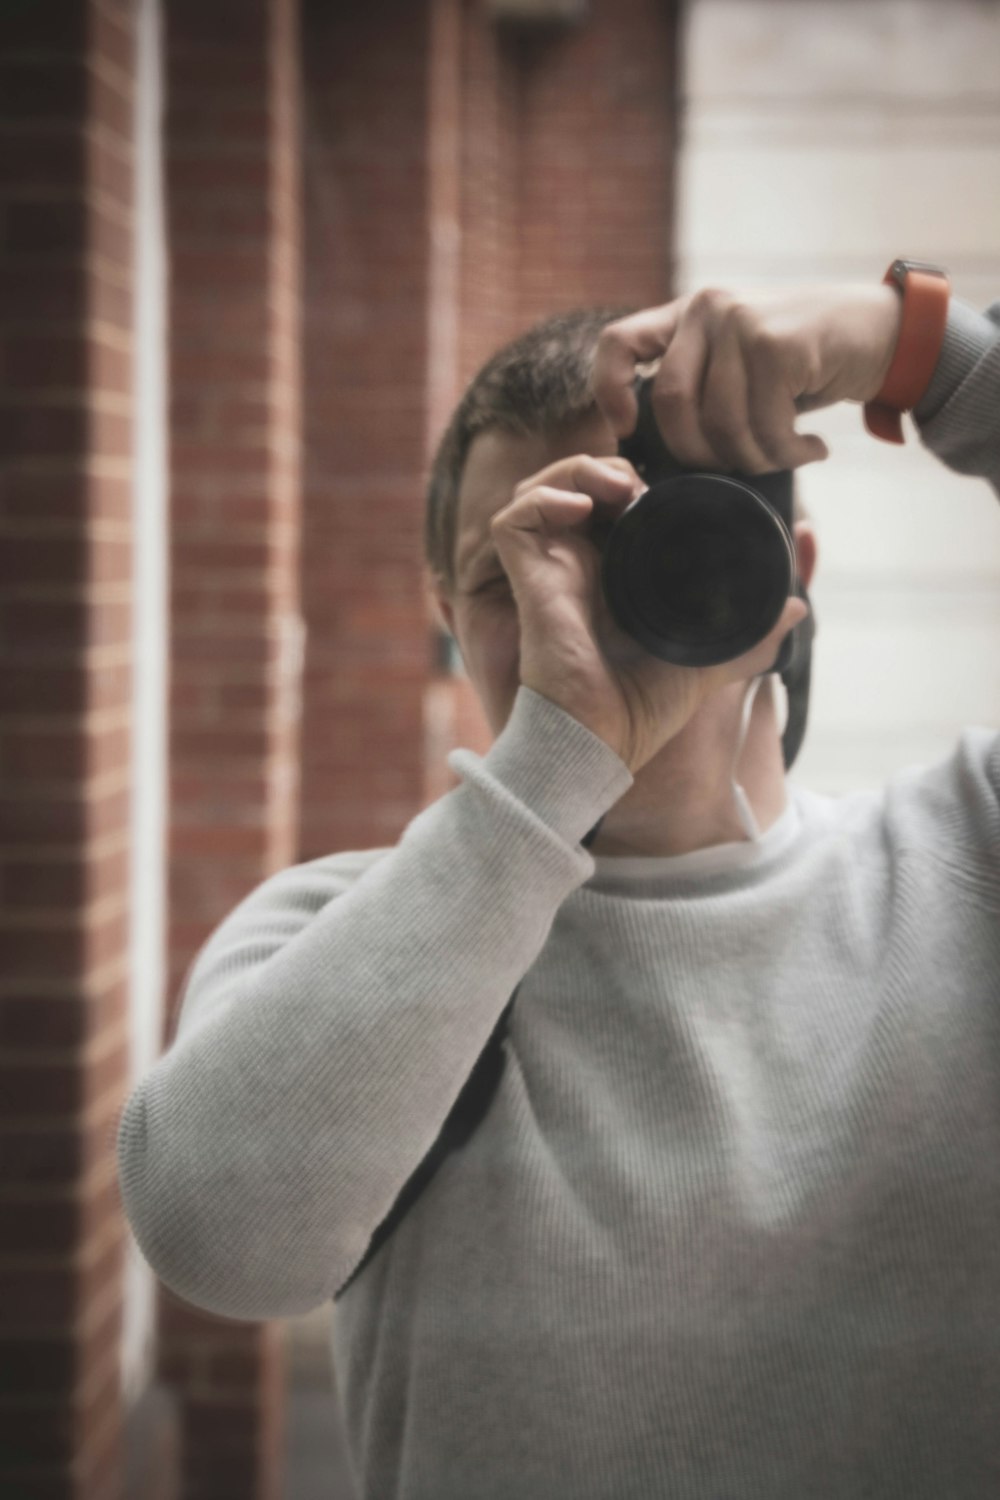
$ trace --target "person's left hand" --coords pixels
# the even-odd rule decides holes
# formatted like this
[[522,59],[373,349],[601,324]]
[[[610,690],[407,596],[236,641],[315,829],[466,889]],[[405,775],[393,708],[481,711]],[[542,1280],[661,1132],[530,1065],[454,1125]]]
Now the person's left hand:
[[819,436],[795,431],[797,414],[842,400],[868,401],[880,390],[898,339],[902,301],[893,286],[820,287],[740,293],[706,289],[616,321],[603,330],[595,356],[593,386],[597,401],[619,437],[633,431],[637,414],[634,386],[637,365],[659,360],[652,393],[654,411],[667,448],[683,464],[751,473],[796,467],[827,457],[827,447]]

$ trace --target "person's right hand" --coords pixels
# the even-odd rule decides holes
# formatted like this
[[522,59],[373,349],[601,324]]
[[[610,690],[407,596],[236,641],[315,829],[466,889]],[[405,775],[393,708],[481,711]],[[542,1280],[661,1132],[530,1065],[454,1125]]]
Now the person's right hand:
[[619,628],[607,609],[600,583],[600,552],[591,535],[596,523],[612,522],[645,487],[633,468],[622,459],[580,455],[558,461],[520,483],[509,504],[493,515],[491,535],[509,579],[520,619],[520,682],[554,702],[610,745],[635,775],[686,724],[708,696],[723,686],[769,670],[785,635],[808,612],[800,598],[789,598],[776,626],[753,650],[734,660],[705,668],[678,667],[655,658]]

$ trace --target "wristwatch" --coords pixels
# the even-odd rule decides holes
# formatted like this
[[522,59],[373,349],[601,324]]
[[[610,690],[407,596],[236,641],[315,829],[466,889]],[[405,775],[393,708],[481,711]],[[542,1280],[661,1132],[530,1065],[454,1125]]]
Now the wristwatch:
[[904,443],[901,415],[915,406],[927,389],[941,350],[947,318],[950,288],[947,272],[936,265],[896,258],[889,267],[882,284],[893,285],[902,296],[902,315],[896,348],[884,382],[875,397],[864,405],[865,426],[871,434],[886,441]]

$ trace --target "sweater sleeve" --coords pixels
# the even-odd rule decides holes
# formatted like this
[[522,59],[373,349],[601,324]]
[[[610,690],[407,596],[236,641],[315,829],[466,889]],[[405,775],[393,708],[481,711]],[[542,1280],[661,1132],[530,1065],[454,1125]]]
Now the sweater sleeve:
[[930,386],[913,413],[924,443],[948,466],[958,471],[986,478],[1000,495],[1000,302],[993,303],[983,315],[953,297],[950,306],[944,343]]
[[516,984],[536,959],[562,901],[594,871],[580,838],[632,783],[628,768],[608,746],[544,697],[521,687],[509,723],[485,758],[460,749],[448,758],[461,783],[414,819],[395,848],[369,856],[333,856],[282,872],[259,887],[215,931],[188,974],[177,1038],[128,1098],[117,1130],[121,1199],[141,1251],[165,1284],[188,1302],[228,1317],[258,1319],[299,1314],[330,1298],[365,1251],[369,1237],[430,1146]]

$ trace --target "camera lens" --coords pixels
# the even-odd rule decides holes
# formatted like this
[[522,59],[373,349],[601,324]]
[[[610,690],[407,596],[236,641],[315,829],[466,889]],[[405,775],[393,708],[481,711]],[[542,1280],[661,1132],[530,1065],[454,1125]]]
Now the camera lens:
[[794,553],[787,529],[770,505],[748,485],[724,476],[688,473],[653,486],[636,499],[614,525],[603,551],[602,580],[610,608],[621,627],[659,658],[681,665],[702,666],[729,660],[752,648],[774,626],[795,583]]

